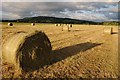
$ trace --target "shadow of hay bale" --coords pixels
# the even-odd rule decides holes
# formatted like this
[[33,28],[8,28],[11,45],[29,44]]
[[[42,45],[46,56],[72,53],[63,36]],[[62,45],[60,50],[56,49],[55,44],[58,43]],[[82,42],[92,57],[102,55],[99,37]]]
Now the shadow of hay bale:
[[14,35],[9,39],[7,40],[3,46],[3,59],[4,61],[15,65],[16,68],[19,69],[26,70],[26,71],[38,69],[38,68],[43,66],[47,64],[48,63],[50,58],[49,57],[52,50],[51,44],[48,38],[45,34],[44,32],[40,31],[36,31],[36,32],[29,34],[23,32],[19,32]]
[[118,32],[112,32],[112,34],[118,34]]
[[61,49],[55,50],[54,50],[52,55],[51,56],[51,63],[49,64],[52,64],[59,61],[66,59],[68,57],[78,54],[79,52],[83,52],[87,50],[91,49],[102,44],[103,43],[97,43],[85,42],[87,43],[83,43],[71,46],[66,47]]

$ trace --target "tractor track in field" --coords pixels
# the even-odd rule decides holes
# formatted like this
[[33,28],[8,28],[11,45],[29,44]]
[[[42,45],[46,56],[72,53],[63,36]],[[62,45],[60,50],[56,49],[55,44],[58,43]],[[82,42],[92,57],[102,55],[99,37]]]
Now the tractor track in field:
[[[54,35],[53,36],[52,35],[51,36],[47,36],[54,39],[53,40],[51,40],[51,42],[55,42],[70,38],[72,37],[78,36],[81,35],[85,33],[85,34],[93,31],[96,31],[96,30],[91,30],[91,31],[84,31],[84,32],[80,31],[76,33],[66,32],[66,34],[61,35],[61,33],[59,33],[59,35],[55,36],[55,37],[58,37],[58,39],[52,37],[54,37]],[[63,36],[61,37],[61,36]],[[65,36],[67,36],[65,37]],[[60,37],[59,36],[60,36]]]

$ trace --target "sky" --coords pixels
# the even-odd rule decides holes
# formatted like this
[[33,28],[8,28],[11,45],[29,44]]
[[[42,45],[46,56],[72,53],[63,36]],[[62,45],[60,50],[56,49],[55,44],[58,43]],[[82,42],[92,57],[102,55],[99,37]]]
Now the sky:
[[54,0],[44,0],[42,3],[42,0],[38,2],[36,1],[38,0],[34,0],[34,2],[33,2],[29,0],[29,2],[24,0],[18,1],[20,0],[16,0],[16,2],[14,2],[11,0],[5,0],[3,1],[2,2],[2,7],[1,5],[2,10],[0,10],[0,15],[2,15],[2,19],[5,20],[10,20],[19,19],[27,17],[45,16],[59,17],[62,18],[69,18],[82,20],[97,21],[97,22],[102,21],[117,21],[118,19],[118,13],[120,10],[118,10],[118,4],[117,0],[109,0],[102,2],[94,1],[90,2],[86,0],[86,3],[85,1],[71,0],[64,2],[62,1],[64,0],[59,0],[62,2],[58,2]]

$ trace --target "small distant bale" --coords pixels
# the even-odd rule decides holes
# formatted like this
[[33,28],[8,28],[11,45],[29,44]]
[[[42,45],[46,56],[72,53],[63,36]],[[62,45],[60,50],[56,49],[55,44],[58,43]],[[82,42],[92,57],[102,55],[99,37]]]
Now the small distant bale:
[[13,26],[13,23],[8,23],[8,26]]
[[35,23],[31,23],[32,26],[35,26]]
[[104,33],[108,34],[112,34],[113,32],[113,28],[111,27],[105,27],[104,29]]
[[66,30],[69,31],[70,31],[70,27],[72,27],[72,24],[63,24],[62,27],[62,31],[65,31],[63,30],[67,31]]
[[4,61],[12,64],[15,65],[16,68],[22,70],[20,69],[24,70],[27,70],[38,69],[38,68],[43,66],[47,64],[50,60],[49,61],[50,57],[50,54],[52,50],[51,44],[49,39],[48,38],[45,34],[45,33],[41,31],[36,31],[38,32],[28,33],[30,34],[22,32],[21,33],[17,33],[9,38],[3,45],[3,59]]
[[61,26],[61,24],[58,24],[58,26]]
[[55,24],[55,26],[58,26],[58,24]]
[[72,24],[69,24],[69,27],[72,27]]

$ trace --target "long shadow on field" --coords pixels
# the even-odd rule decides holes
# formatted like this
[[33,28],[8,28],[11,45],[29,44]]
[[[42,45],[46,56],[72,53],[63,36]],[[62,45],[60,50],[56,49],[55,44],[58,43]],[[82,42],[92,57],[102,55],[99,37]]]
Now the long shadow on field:
[[112,34],[118,34],[118,32],[112,32]]
[[56,50],[54,50],[51,56],[51,63],[49,64],[52,64],[59,61],[63,60],[68,57],[78,54],[79,52],[83,52],[93,48],[102,44],[103,43],[97,43],[85,42],[87,43],[83,43],[71,46],[66,47]]

